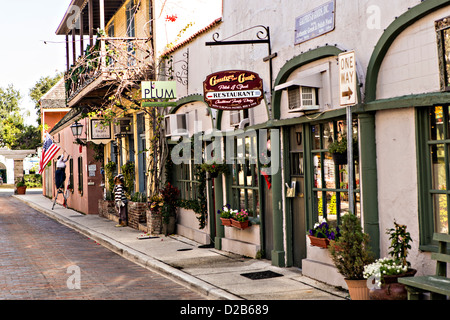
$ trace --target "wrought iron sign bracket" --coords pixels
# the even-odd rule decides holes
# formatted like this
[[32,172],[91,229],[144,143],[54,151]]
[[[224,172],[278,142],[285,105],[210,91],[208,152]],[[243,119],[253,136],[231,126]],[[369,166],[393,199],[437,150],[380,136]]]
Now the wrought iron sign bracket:
[[[273,76],[272,59],[278,55],[276,53],[272,54],[271,47],[270,30],[268,26],[258,25],[253,27],[246,29],[227,38],[223,40],[218,40],[219,36],[219,33],[213,33],[213,42],[206,42],[205,45],[208,46],[233,45],[258,44],[268,44],[268,56],[262,59],[265,62],[269,61],[270,75],[270,93],[272,96],[273,86]],[[256,34],[257,39],[235,40],[227,40],[252,29],[260,29]]]

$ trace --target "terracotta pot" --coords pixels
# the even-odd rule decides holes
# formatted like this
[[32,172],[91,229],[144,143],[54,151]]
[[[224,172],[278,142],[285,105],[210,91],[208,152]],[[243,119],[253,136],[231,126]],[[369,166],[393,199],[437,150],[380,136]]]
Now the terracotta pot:
[[26,188],[28,187],[24,186],[19,186],[21,187],[17,187],[17,194],[23,195],[26,194]]
[[309,235],[307,236],[310,238],[311,246],[316,246],[322,248],[327,248],[329,244],[329,239],[325,238],[320,238]]
[[393,283],[389,284],[383,284],[380,289],[370,289],[369,294],[370,301],[371,300],[407,300],[407,293],[406,289],[404,285],[399,283]]
[[398,283],[398,278],[405,277],[410,277],[414,276],[417,270],[413,269],[408,269],[408,271],[404,273],[397,275],[391,275],[383,277],[384,283],[380,289],[370,289],[369,296],[371,300],[407,300],[407,290],[403,284]]
[[231,226],[231,219],[229,218],[220,218],[221,221],[223,226]]
[[242,230],[248,228],[249,226],[249,222],[248,220],[243,222],[238,221],[234,219],[231,219],[231,224],[232,226]]
[[367,280],[351,280],[345,279],[345,280],[347,284],[351,300],[370,300],[369,293],[370,290],[367,286]]

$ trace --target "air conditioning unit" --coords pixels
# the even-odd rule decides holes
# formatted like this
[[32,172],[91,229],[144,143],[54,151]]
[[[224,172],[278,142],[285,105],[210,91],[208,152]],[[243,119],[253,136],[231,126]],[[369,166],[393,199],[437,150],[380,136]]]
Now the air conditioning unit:
[[243,117],[241,111],[231,111],[230,114],[230,126],[239,126],[240,123]]
[[319,107],[317,99],[317,93],[318,89],[313,87],[299,86],[292,86],[288,88],[288,100],[289,112],[299,112],[314,111],[318,111]]
[[187,114],[172,114],[170,115],[165,116],[165,125],[166,137],[189,135],[188,128]]
[[114,132],[116,136],[119,135],[129,135],[133,134],[132,119],[133,118],[119,118],[114,121]]

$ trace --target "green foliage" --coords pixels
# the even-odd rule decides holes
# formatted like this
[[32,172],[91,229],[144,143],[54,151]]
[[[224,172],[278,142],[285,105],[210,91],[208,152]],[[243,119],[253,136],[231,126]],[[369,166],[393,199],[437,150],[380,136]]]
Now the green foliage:
[[226,164],[218,164],[214,162],[212,163],[205,163],[201,164],[201,169],[206,172],[208,172],[211,174],[216,174],[214,175],[223,174],[228,174],[228,165]]
[[408,249],[411,249],[411,245],[409,243],[412,239],[409,232],[406,231],[406,225],[400,225],[394,221],[394,228],[387,229],[386,233],[390,235],[389,240],[391,240],[390,250],[389,253],[393,258],[396,263],[400,263],[403,266],[410,266],[410,262],[406,260],[408,252]]
[[115,162],[109,161],[105,166],[106,180],[107,178],[108,184],[108,191],[112,193],[114,189],[114,174],[117,168],[117,166]]
[[340,140],[336,140],[329,144],[328,149],[329,152],[332,153],[343,153],[347,152],[347,139],[344,137],[343,136]]
[[33,126],[25,125],[23,117],[20,113],[20,107],[19,105],[22,98],[18,90],[14,89],[13,85],[10,85],[6,88],[0,88],[0,147],[7,147],[13,150],[22,149],[36,149],[41,143],[41,137],[39,128]]
[[134,189],[135,171],[135,163],[130,161],[129,161],[121,167],[122,173],[124,177],[124,183],[125,189],[129,196],[133,191]]
[[37,174],[29,174],[24,176],[24,182],[28,188],[38,188],[42,187],[42,179],[41,175]]
[[330,244],[329,249],[330,253],[338,271],[347,279],[352,280],[360,280],[364,279],[364,267],[374,261],[369,246],[369,236],[365,233],[362,230],[359,219],[353,214],[350,213],[343,216],[342,220],[342,224],[340,229],[341,235],[334,243]]
[[140,202],[142,203],[147,201],[147,197],[145,193],[135,192],[131,197],[130,201],[131,200],[133,202]]
[[173,186],[169,183],[168,182],[164,188],[160,190],[160,193],[162,197],[163,203],[164,203],[160,210],[161,213],[163,218],[163,222],[167,224],[169,222],[169,218],[171,217],[175,217],[176,215],[176,210],[178,203],[178,198],[180,194],[180,193],[179,189]]

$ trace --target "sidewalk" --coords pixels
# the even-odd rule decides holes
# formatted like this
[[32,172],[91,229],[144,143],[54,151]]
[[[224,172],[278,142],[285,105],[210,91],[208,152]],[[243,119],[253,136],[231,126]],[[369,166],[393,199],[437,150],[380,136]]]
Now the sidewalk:
[[[154,238],[140,240],[136,238],[143,233],[128,227],[124,228],[115,228],[116,223],[96,215],[84,215],[58,205],[51,211],[52,202],[41,194],[27,191],[27,195],[14,195],[14,197],[61,223],[76,230],[122,256],[151,270],[162,274],[204,295],[209,299],[243,300],[343,300],[348,298],[347,292],[324,284],[302,275],[300,270],[296,268],[280,268],[272,266],[268,260],[255,260],[217,250],[213,248],[203,248],[197,243],[180,236],[174,235],[166,237],[162,235]],[[276,273],[277,277],[253,280],[241,275],[245,273],[268,271]]]

